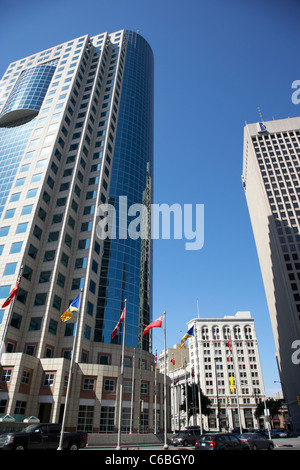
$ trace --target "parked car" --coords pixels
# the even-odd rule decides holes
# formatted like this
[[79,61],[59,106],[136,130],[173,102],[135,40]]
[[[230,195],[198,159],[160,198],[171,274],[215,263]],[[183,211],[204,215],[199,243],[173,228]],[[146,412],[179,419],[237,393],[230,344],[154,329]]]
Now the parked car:
[[272,440],[271,440],[259,433],[243,433],[238,436],[241,441],[244,442],[248,444],[251,450],[255,450],[264,449],[273,450],[274,448],[274,444]]
[[271,437],[274,439],[279,437],[279,436],[276,429],[271,429],[270,432]]
[[[231,432],[235,434],[240,434],[241,432],[241,431],[240,427],[237,427],[233,428]],[[248,432],[250,431],[246,428],[242,428],[242,430],[243,434],[244,432]]]
[[194,427],[196,428],[189,428],[185,430],[181,431],[175,436],[171,438],[171,444],[175,446],[180,445],[186,446],[190,444],[195,445],[196,441],[199,437],[201,433],[200,428]]
[[285,429],[279,428],[274,428],[270,430],[271,437],[274,438],[284,438],[289,436],[290,434]]
[[283,438],[288,437],[289,433],[284,429],[282,428],[278,428],[274,430],[276,431],[276,433],[279,438]]
[[256,429],[252,432],[257,433],[264,436],[268,438],[268,431],[264,429]]
[[[0,435],[0,450],[44,450],[57,449],[59,444],[61,431],[61,425],[52,423],[50,424],[33,424],[26,427],[23,431],[4,434]],[[63,449],[76,450],[87,445],[87,432],[65,432],[63,440]]]
[[208,433],[200,436],[195,445],[195,450],[251,450],[248,444],[240,440],[235,434],[229,433]]

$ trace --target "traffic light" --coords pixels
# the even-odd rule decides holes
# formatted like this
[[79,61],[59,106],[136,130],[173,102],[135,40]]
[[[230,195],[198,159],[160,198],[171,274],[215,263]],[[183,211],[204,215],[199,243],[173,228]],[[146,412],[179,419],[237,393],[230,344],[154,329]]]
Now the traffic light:
[[298,405],[300,405],[300,397],[298,394],[297,399]]
[[234,378],[235,377],[230,376],[229,381],[230,379],[230,388],[231,392],[234,392],[235,391]]

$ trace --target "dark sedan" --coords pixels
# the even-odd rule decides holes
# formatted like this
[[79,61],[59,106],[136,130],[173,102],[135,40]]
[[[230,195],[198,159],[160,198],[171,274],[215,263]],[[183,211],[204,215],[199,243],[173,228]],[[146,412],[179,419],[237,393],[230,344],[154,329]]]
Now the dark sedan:
[[231,433],[209,433],[201,435],[197,441],[195,446],[195,450],[250,450],[248,444],[243,442],[235,435]]
[[241,441],[248,444],[251,450],[257,450],[262,449],[273,450],[274,448],[274,442],[263,435],[259,433],[243,433],[238,436]]

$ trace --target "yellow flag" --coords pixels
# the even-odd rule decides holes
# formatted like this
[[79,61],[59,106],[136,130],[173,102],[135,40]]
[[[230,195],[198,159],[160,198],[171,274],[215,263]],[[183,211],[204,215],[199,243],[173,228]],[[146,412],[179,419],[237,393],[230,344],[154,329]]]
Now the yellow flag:
[[184,346],[186,342],[186,340],[192,336],[194,336],[194,325],[193,325],[182,338],[181,341],[180,349],[182,349]]
[[61,319],[64,323],[65,322],[72,318],[72,311],[68,311],[70,310],[68,309],[61,315]]
[[61,319],[64,323],[65,322],[72,318],[72,313],[78,311],[80,298],[80,293],[73,301],[70,305],[68,309],[61,315]]

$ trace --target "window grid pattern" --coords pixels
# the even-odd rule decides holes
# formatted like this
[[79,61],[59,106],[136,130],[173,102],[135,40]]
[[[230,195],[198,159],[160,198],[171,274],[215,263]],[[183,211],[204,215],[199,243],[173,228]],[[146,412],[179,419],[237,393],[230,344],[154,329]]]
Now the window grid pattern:
[[37,119],[33,119],[29,122],[25,122],[15,127],[0,128],[0,216],[1,216],[16,175],[26,148],[29,139],[33,128]]
[[[126,36],[128,40],[125,63],[115,144],[109,196],[108,202],[114,206],[116,211],[116,220],[119,220],[119,196],[126,196],[128,207],[135,203],[151,203],[152,193],[151,186],[153,167],[153,57],[151,49],[145,40],[135,33],[126,31]],[[127,319],[126,342],[127,346],[137,347],[140,325],[151,321],[152,290],[152,266],[151,249],[139,239],[133,240],[129,236],[124,239],[105,239],[102,261],[97,308],[94,341],[111,342],[111,334],[124,306],[124,300],[128,299],[127,310]],[[121,345],[122,337],[122,327],[112,341]],[[148,337],[143,339],[143,349],[148,350],[152,347]],[[147,191],[151,194],[146,198]]]
[[284,132],[261,135],[252,137],[252,142],[270,206],[271,213],[275,223],[279,243],[286,266],[290,286],[296,305],[297,312],[300,312],[300,229],[299,225],[300,215],[299,196],[300,198],[300,184],[299,180],[300,166],[300,131],[294,131]]

